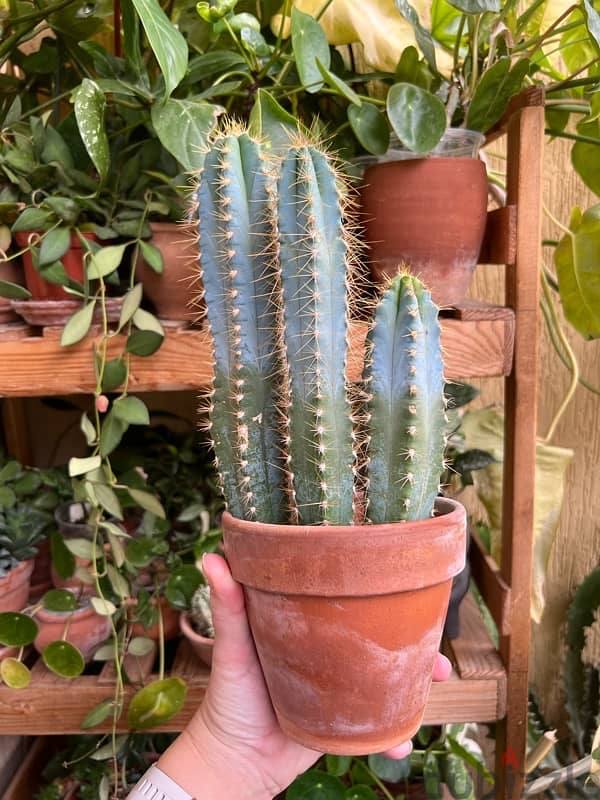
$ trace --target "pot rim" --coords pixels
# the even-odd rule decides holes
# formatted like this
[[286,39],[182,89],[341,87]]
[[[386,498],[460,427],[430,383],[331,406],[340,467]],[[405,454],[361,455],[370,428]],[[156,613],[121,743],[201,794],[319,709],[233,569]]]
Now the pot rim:
[[239,520],[224,512],[222,520],[225,552],[235,579],[247,586],[267,592],[335,597],[380,595],[420,589],[449,580],[463,569],[466,556],[466,511],[459,502],[445,498],[437,498],[436,507],[441,513],[425,520],[344,526],[323,525],[305,526],[268,524]]
[[183,611],[180,616],[179,621],[182,634],[192,641],[195,641],[203,644],[214,645],[214,638],[206,637],[199,634],[195,631],[190,620],[190,611]]

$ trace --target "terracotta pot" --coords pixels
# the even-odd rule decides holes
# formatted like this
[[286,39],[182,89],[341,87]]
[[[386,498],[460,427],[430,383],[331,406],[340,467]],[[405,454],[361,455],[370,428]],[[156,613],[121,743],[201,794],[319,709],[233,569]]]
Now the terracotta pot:
[[[13,262],[7,262],[0,265],[0,280],[7,281],[21,285],[22,283],[22,272],[17,264]],[[0,324],[17,321],[19,317],[12,307],[9,299],[0,296]]]
[[97,649],[110,635],[111,627],[110,618],[96,613],[92,606],[87,605],[72,612],[53,612],[40,608],[35,615],[35,620],[38,625],[39,631],[34,643],[35,648],[40,654],[49,643],[64,638],[80,650],[86,662],[90,660]]
[[47,537],[37,545],[38,552],[34,560],[34,566],[30,582],[29,599],[29,603],[34,603],[38,601],[48,589],[52,588],[52,566],[50,541]]
[[[166,599],[162,597],[160,599],[160,608],[162,616],[164,641],[169,641],[177,637],[180,632],[180,622],[179,620],[181,612],[169,605]],[[147,628],[140,622],[134,622],[131,627],[132,636],[143,636],[158,641],[160,637],[159,627],[158,622]],[[135,617],[134,605],[136,601],[132,601],[132,616]],[[156,607],[156,599],[152,598],[152,605]]]
[[[73,300],[72,296],[67,294],[62,287],[46,281],[35,269],[30,250],[23,253],[22,258],[25,274],[26,285],[32,296],[32,300]],[[76,281],[83,282],[83,251],[77,234],[71,233],[71,247],[60,260],[69,276]],[[32,232],[20,231],[15,234],[16,241],[20,248],[26,248],[32,239],[39,236],[39,232]],[[91,240],[96,240],[94,234],[87,232],[82,235]]]
[[402,262],[430,288],[434,301],[442,306],[455,304],[462,300],[468,290],[481,247],[486,225],[488,188],[486,170],[483,162],[473,158],[423,158],[377,164],[366,168],[360,193],[361,219],[364,226],[372,277],[377,283],[395,274]]
[[224,548],[235,578],[244,585],[248,615],[262,668],[280,726],[293,739],[317,751],[350,755],[379,752],[413,737],[421,723],[449,599],[452,577],[464,567],[466,518],[464,507],[452,500],[438,499],[435,517],[415,522],[349,526],[279,526],[237,520],[227,513],[223,515]]
[[180,629],[182,634],[189,642],[195,654],[202,663],[211,666],[214,643],[213,639],[198,634],[194,629],[188,612],[183,612],[180,617]]
[[163,255],[164,271],[158,275],[140,256],[136,268],[136,278],[142,282],[144,294],[153,305],[157,316],[162,319],[193,323],[198,315],[198,309],[194,309],[192,304],[195,295],[199,295],[198,275],[199,276],[197,254],[192,249],[192,239],[185,227],[176,223],[151,223],[153,234],[150,243],[157,247]]
[[31,576],[34,566],[34,560],[30,559],[22,562],[10,570],[6,576],[0,579],[0,612],[20,611],[27,605],[30,585]]

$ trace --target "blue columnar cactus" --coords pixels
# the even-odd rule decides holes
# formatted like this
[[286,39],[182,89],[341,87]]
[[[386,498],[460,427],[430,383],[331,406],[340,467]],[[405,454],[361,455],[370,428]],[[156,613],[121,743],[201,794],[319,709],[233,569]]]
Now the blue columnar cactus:
[[363,520],[354,500],[372,523],[424,518],[432,513],[443,463],[445,417],[437,309],[418,279],[402,274],[393,279],[377,304],[367,341],[363,396],[346,379],[349,309],[355,277],[347,230],[347,210],[340,194],[340,177],[327,154],[307,142],[292,143],[281,160],[269,160],[246,132],[232,128],[214,138],[207,154],[196,193],[201,264],[208,321],[214,344],[215,374],[210,401],[211,433],[228,510],[239,518],[273,523],[348,524]]

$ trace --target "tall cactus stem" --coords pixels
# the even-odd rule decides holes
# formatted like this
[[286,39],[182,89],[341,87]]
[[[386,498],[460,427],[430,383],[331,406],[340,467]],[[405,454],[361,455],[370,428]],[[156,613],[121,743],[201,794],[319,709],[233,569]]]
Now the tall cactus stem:
[[432,515],[442,470],[446,421],[443,393],[444,380],[440,346],[440,328],[437,316],[438,310],[419,280],[407,274],[399,274],[390,283],[377,305],[373,324],[367,338],[367,361],[363,378],[366,386],[369,433],[367,447],[368,517],[373,523],[422,519]]

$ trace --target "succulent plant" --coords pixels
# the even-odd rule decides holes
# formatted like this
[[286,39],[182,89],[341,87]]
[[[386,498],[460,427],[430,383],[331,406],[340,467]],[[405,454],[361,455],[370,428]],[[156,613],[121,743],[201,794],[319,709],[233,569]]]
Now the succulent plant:
[[19,504],[14,507],[6,509],[0,513],[0,549],[4,549],[18,562],[33,558],[37,553],[37,545],[45,536],[48,526],[52,519],[49,513],[30,507],[25,504]]
[[207,585],[201,585],[193,594],[190,605],[190,616],[193,626],[197,633],[208,638],[214,638],[215,634],[212,617],[212,612],[210,602],[210,587]]
[[213,342],[215,376],[208,407],[216,461],[229,511],[238,518],[274,523],[350,524],[365,520],[379,522],[424,518],[431,515],[442,469],[446,422],[437,308],[419,280],[402,273],[392,280],[376,305],[368,338],[362,387],[350,384],[346,375],[350,310],[357,301],[353,288],[358,283],[353,252],[348,194],[332,157],[308,141],[293,141],[280,160],[267,156],[247,132],[232,126],[212,139],[196,189],[200,259],[207,319]]
[[7,576],[11,569],[13,569],[19,562],[9,551],[2,547],[0,547],[0,578],[3,578]]

